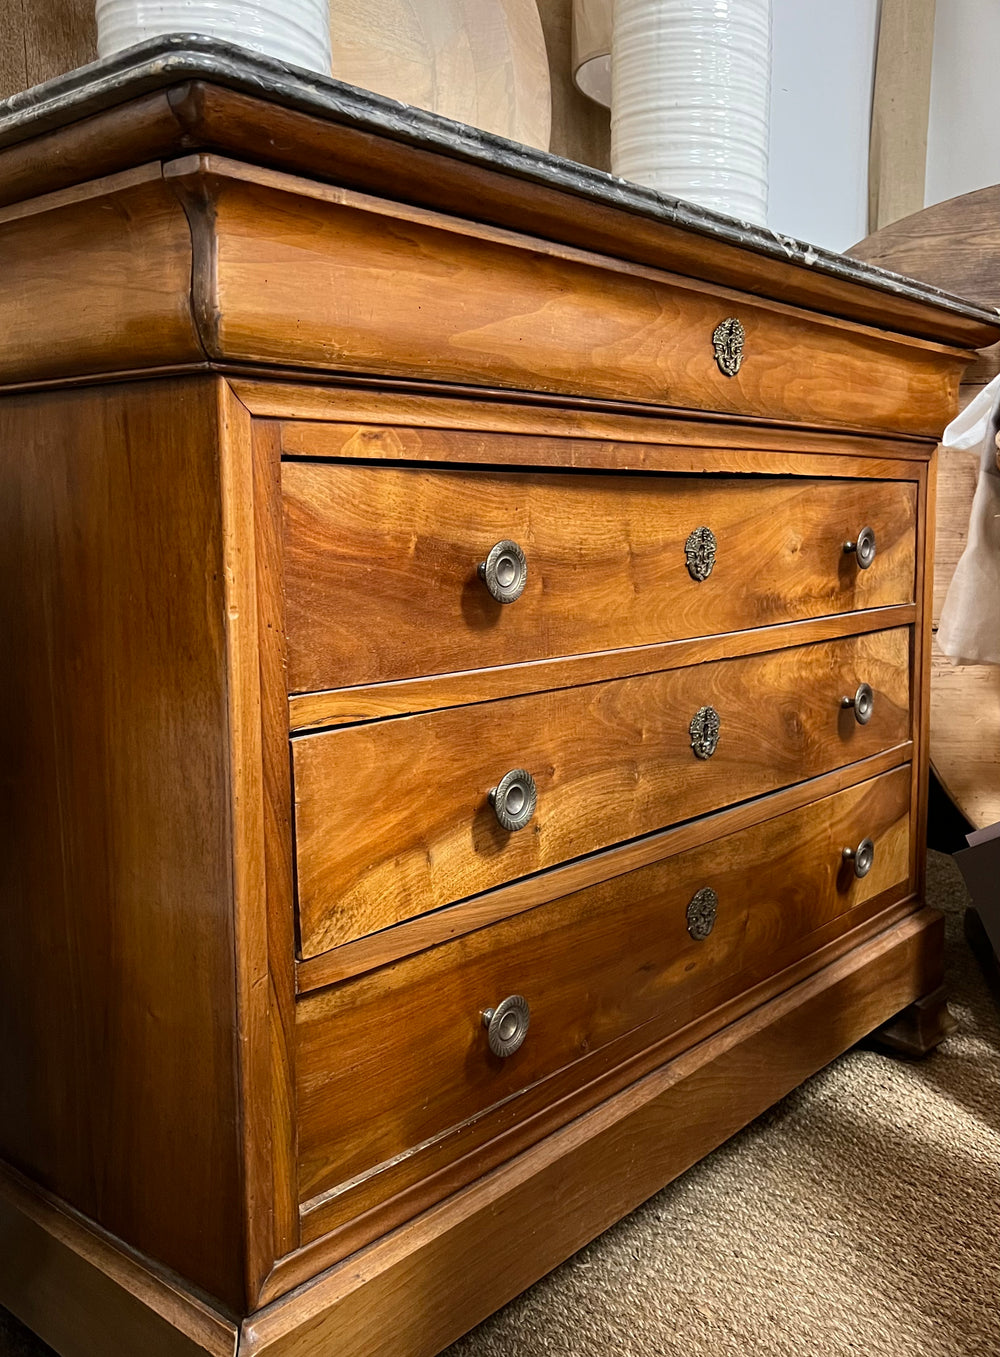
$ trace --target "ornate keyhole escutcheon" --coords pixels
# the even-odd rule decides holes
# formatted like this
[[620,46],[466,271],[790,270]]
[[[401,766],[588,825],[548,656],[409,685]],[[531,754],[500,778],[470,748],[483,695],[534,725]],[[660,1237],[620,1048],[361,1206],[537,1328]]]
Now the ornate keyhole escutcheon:
[[715,753],[718,743],[721,722],[719,712],[713,706],[704,706],[699,709],[691,720],[689,729],[692,750],[699,759],[708,759]]
[[686,914],[687,930],[693,939],[699,941],[704,940],[712,932],[715,923],[718,905],[717,893],[708,886],[697,891],[687,906]]
[[717,366],[726,377],[734,377],[739,371],[744,357],[745,329],[737,317],[728,317],[719,324],[713,333],[713,344]]
[[706,526],[702,526],[695,529],[688,537],[685,544],[685,554],[688,572],[694,580],[700,582],[708,578],[714,568],[717,545],[716,539],[711,529]]

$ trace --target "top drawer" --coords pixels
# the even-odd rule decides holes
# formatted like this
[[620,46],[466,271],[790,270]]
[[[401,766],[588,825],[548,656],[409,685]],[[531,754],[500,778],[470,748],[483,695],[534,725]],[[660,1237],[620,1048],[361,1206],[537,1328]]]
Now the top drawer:
[[[306,692],[662,642],[909,602],[914,596],[916,487],[912,482],[506,473],[295,462],[282,465],[289,691]],[[522,549],[526,572],[523,593],[507,604],[495,600],[477,569],[496,544],[509,540]],[[876,556],[866,570],[844,548],[867,525],[875,532]]]
[[[623,260],[266,171],[193,158],[169,168],[170,177],[189,175],[189,195],[205,213],[198,243],[208,256],[198,274],[200,335],[210,359],[294,367],[622,401],[811,425],[936,437],[952,415],[968,353]],[[755,256],[747,252],[744,265],[747,284],[756,291]],[[988,337],[986,324],[972,330]]]

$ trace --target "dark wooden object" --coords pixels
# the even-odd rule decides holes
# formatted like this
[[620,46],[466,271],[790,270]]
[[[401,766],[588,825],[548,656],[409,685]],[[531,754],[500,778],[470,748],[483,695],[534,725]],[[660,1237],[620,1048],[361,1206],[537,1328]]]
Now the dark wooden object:
[[[3,613],[12,645],[3,679],[4,933],[0,946],[0,1145],[3,1158],[0,1299],[70,1357],[132,1352],[429,1357],[835,1055],[942,984],[940,918],[922,907],[934,446],[971,349],[1000,337],[997,318],[965,303],[564,164],[209,43],[173,41],[13,102],[0,124],[0,237]],[[505,524],[524,537],[533,589],[501,616],[484,607],[475,565]],[[485,796],[500,772],[532,762],[541,794],[534,828],[500,834]],[[535,1013],[524,1046],[505,1061],[490,1052],[481,1013],[522,991]],[[687,532],[717,529],[719,575],[695,583],[684,560]],[[712,333],[730,315],[745,324],[743,367],[724,376]],[[688,725],[708,702],[721,712],[719,752],[699,761]],[[692,939],[687,907],[705,887],[718,895],[717,931]],[[870,572],[845,550],[864,505],[879,542]],[[864,681],[876,691],[869,724],[841,704]],[[868,836],[876,850],[868,876],[843,855]],[[57,1290],[77,1319],[71,1332],[46,1301]]]

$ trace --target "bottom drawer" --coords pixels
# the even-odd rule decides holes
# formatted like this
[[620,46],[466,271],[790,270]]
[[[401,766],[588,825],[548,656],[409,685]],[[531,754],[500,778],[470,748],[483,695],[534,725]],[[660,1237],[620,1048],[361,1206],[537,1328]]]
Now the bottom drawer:
[[[441,1167],[432,1145],[449,1130],[479,1118],[481,1141],[491,1136],[489,1110],[504,1102],[502,1124],[545,1107],[545,1080],[561,1098],[594,1077],[597,1055],[632,1032],[622,1058],[665,1036],[823,945],[865,915],[862,905],[894,887],[903,896],[910,865],[910,768],[905,766],[805,807],[580,891],[298,1001],[297,1064],[301,1201],[367,1178],[366,1207],[420,1177],[420,1163]],[[481,1015],[511,994],[524,996],[531,1019],[524,1043],[505,1059],[493,1053]],[[841,851],[869,837],[875,846],[870,870],[860,878]],[[648,1040],[634,1039],[646,1027]]]

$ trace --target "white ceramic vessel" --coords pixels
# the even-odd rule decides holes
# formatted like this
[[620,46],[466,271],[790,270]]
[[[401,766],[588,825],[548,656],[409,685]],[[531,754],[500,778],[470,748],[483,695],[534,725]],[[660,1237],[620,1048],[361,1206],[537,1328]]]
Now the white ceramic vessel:
[[103,57],[157,36],[173,33],[195,33],[221,38],[296,66],[330,75],[329,0],[96,0],[98,54]]
[[770,0],[615,0],[612,51],[612,169],[617,175],[754,223],[766,222],[770,75]]

